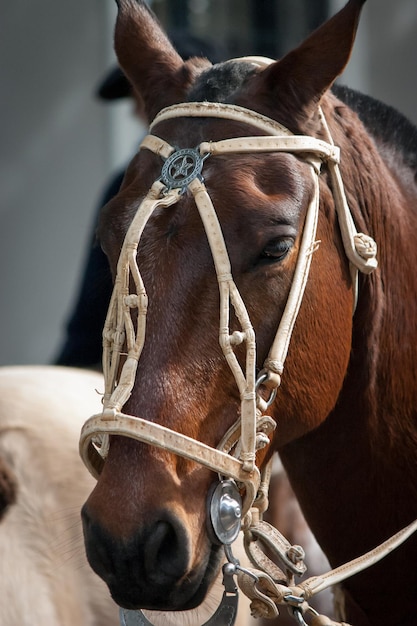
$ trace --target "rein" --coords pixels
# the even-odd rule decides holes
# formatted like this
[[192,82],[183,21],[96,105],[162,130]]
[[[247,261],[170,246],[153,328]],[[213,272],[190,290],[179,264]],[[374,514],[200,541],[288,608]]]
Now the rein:
[[[273,617],[278,614],[277,604],[290,605],[299,623],[305,624],[303,614],[311,613],[313,625],[333,623],[321,619],[307,603],[314,594],[369,566],[387,554],[417,529],[417,521],[370,553],[320,577],[313,577],[295,587],[294,576],[304,574],[303,552],[300,547],[290,545],[279,532],[261,519],[268,506],[269,466],[260,472],[256,465],[256,452],[268,444],[276,423],[266,414],[280,384],[291,336],[302,301],[313,254],[318,247],[316,236],[319,207],[319,176],[322,163],[327,163],[332,182],[332,191],[346,255],[350,263],[356,303],[357,271],[368,273],[377,267],[375,242],[368,236],[357,232],[347,203],[339,167],[339,148],[334,145],[323,116],[322,121],[330,141],[294,135],[280,124],[253,111],[234,105],[204,102],[179,104],[160,111],[150,128],[151,132],[162,121],[184,117],[213,117],[243,122],[263,131],[267,136],[242,137],[214,142],[203,142],[196,148],[177,149],[156,135],[149,134],[139,148],[152,151],[163,160],[162,172],[140,205],[127,232],[119,258],[115,283],[103,332],[103,367],[105,382],[102,413],[92,416],[83,427],[80,440],[80,454],[89,471],[98,478],[109,450],[109,435],[122,435],[159,447],[196,462],[219,474],[221,479],[211,513],[211,519],[215,536],[224,545],[228,562],[226,580],[236,574],[240,588],[251,599],[253,614]],[[220,296],[219,343],[235,379],[241,399],[240,417],[223,438],[216,449],[161,425],[123,413],[122,408],[130,397],[135,381],[138,362],[144,345],[146,328],[147,294],[137,263],[137,251],[145,226],[155,210],[173,205],[187,192],[192,194],[205,229],[215,266]],[[229,257],[219,222],[202,174],[206,159],[221,154],[257,153],[286,152],[297,155],[310,165],[315,190],[307,212],[290,293],[273,343],[260,375],[256,378],[256,339],[248,312],[233,279]],[[234,558],[230,547],[240,530],[242,517],[246,549],[255,569],[243,569]],[[257,537],[271,549],[282,570],[262,553],[257,545]],[[241,343],[246,347],[245,370],[241,368],[233,349]],[[230,306],[234,310],[242,330],[229,333]],[[222,530],[221,520],[232,511],[231,534]],[[260,386],[268,387],[270,397],[266,402],[259,393]],[[122,352],[128,354],[122,363]],[[240,491],[245,493],[240,502]]]

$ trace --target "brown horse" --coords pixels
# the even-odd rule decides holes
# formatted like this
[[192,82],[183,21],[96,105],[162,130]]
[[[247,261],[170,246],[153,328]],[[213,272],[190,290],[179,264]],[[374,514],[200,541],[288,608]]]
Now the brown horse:
[[[417,244],[417,131],[394,110],[345,88],[330,88],[348,62],[363,1],[352,0],[296,49],[269,66],[255,60],[235,60],[213,67],[204,59],[181,60],[143,1],[119,0],[115,44],[121,66],[141,96],[149,119],[159,115],[151,128],[152,135],[129,166],[120,193],[103,210],[99,234],[121,294],[111,304],[119,322],[105,329],[108,386],[102,422],[92,424],[104,436],[81,445],[85,460],[99,449],[99,459],[88,463],[100,478],[82,512],[87,552],[92,568],[106,581],[115,600],[126,609],[187,610],[200,604],[218,572],[222,548],[207,528],[207,494],[217,482],[214,469],[237,480],[243,499],[243,514],[250,507],[259,482],[253,460],[252,417],[254,400],[277,424],[274,434],[267,430],[271,443],[256,452],[256,466],[262,469],[275,450],[279,452],[307,520],[333,567],[372,549],[417,517],[417,386],[415,362],[417,339]],[[342,583],[343,617],[357,626],[411,626],[417,623],[417,569],[417,542],[414,537],[376,565]],[[318,224],[307,251],[311,266],[284,368],[268,356],[297,273],[309,208],[314,201],[317,161],[321,161]],[[355,227],[377,240],[379,266],[372,274],[360,274],[357,291],[336,209],[343,199],[330,163],[338,158],[329,146],[330,136],[341,151],[340,170]],[[232,283],[230,271],[215,258],[222,241],[209,242],[196,203],[206,202],[205,189],[214,205],[225,241],[234,283],[246,307],[230,310],[230,328],[219,327],[219,300],[223,316],[222,285]],[[242,450],[229,473],[223,457],[212,463],[210,454],[241,415]],[[293,150],[299,135],[326,141],[327,156],[306,144],[301,152]],[[142,221],[133,241],[122,242],[139,206]],[[266,135],[280,136],[280,149],[266,149]],[[174,149],[183,149],[182,161],[170,161]],[[181,193],[172,190],[175,177],[182,176]],[[208,142],[223,142],[220,154]],[[178,445],[172,430],[186,436]],[[251,328],[257,341],[252,369],[253,347]],[[204,156],[197,167],[193,150]],[[164,162],[171,170],[160,178]],[[206,445],[193,449],[195,439]],[[247,360],[247,377],[241,375]]]

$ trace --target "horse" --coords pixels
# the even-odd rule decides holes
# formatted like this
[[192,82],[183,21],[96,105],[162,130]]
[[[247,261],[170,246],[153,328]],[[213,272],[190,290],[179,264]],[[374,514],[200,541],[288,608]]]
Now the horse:
[[[291,547],[276,551],[284,579],[270,563],[262,575],[261,559],[251,552],[256,572],[240,567],[233,557],[233,542],[241,528],[249,529],[247,547],[273,536],[267,547],[281,541],[275,531],[261,524],[267,505],[267,481],[271,457],[278,452],[307,521],[336,574],[339,618],[358,626],[412,626],[417,612],[417,572],[408,565],[416,560],[417,542],[412,533],[417,515],[416,347],[417,233],[417,131],[401,114],[369,97],[335,85],[350,57],[364,0],[351,0],[296,48],[277,61],[248,57],[213,66],[205,59],[182,60],[143,0],[117,0],[115,48],[121,67],[140,96],[152,126],[128,168],[119,194],[102,209],[99,236],[113,272],[114,290],[103,335],[105,387],[103,411],[86,421],[80,440],[80,455],[98,481],[82,509],[85,544],[90,566],[103,578],[126,619],[137,610],[188,611],[201,603],[219,571],[224,550],[229,556],[225,574],[250,594],[255,615],[277,616],[274,606],[287,605],[299,623],[325,623],[309,604],[314,588],[294,582],[302,572],[302,553]],[[373,566],[359,572],[357,565],[371,559]],[[397,547],[398,531],[406,542]]]
[[0,625],[7,626],[53,624],[60,626],[113,626],[117,621],[117,609],[104,584],[92,571],[86,560],[82,542],[82,532],[79,509],[95,483],[86,472],[78,454],[77,443],[85,412],[94,410],[97,400],[96,388],[102,387],[102,376],[96,373],[73,369],[48,366],[9,366],[0,369]]

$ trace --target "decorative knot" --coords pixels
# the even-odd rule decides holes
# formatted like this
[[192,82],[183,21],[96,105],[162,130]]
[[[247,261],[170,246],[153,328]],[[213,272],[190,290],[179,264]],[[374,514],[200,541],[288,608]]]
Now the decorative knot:
[[239,458],[242,462],[242,470],[249,473],[253,471],[255,466],[255,454],[252,452],[243,452],[243,450],[240,454]]
[[245,332],[236,331],[231,334],[228,340],[230,340],[230,344],[235,346],[239,345],[245,341],[246,337]]
[[112,343],[114,339],[114,333],[115,333],[114,329],[110,329],[106,330],[106,328],[103,332],[103,340],[104,338],[107,342]]
[[291,562],[295,564],[304,560],[305,556],[305,553],[303,548],[299,545],[292,545],[287,551],[287,555]]
[[266,618],[268,619],[277,617],[279,614],[278,610],[274,611],[263,601],[259,599],[253,599],[250,605],[251,616],[256,619]]
[[245,539],[249,542],[253,541],[253,536],[249,529],[252,527],[253,523],[253,516],[251,510],[249,510],[246,514],[242,520],[242,529],[245,535]]
[[225,282],[225,283],[234,281],[231,273],[221,273],[223,274],[219,274],[217,278],[218,278],[218,282],[221,283]]
[[269,445],[270,441],[267,435],[261,432],[258,432],[256,436],[256,446],[255,446],[257,451],[262,449]]
[[125,295],[124,301],[125,305],[132,309],[134,308],[138,308],[138,296],[135,294],[130,294],[126,296]]
[[377,245],[373,238],[363,233],[357,233],[354,237],[355,248],[357,253],[363,258],[368,259],[375,258],[377,254]]
[[264,364],[264,368],[280,376],[282,375],[284,368],[284,366],[282,362],[277,360],[267,359]]

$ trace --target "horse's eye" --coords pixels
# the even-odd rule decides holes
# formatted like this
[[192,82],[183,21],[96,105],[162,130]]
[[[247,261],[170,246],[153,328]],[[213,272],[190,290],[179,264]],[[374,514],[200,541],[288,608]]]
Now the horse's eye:
[[268,243],[262,252],[261,257],[262,260],[278,261],[282,261],[287,255],[291,248],[293,244],[293,240],[286,238],[279,238]]

